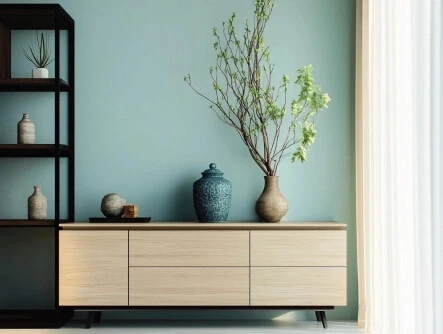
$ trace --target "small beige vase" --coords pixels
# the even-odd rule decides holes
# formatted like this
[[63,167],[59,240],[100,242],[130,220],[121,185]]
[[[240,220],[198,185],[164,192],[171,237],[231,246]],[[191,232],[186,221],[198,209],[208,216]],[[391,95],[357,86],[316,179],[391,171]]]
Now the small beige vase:
[[47,199],[43,194],[41,190],[41,187],[37,186],[34,186],[34,191],[32,195],[28,198],[28,219],[31,220],[46,220],[47,218]]
[[30,119],[28,114],[24,112],[22,120],[17,124],[17,143],[20,144],[35,144],[35,126],[34,122]]
[[264,190],[256,202],[255,208],[257,213],[262,221],[276,223],[280,221],[283,216],[287,213],[288,209],[288,204],[285,198],[280,191],[278,182],[279,178],[278,176],[264,176],[265,182]]

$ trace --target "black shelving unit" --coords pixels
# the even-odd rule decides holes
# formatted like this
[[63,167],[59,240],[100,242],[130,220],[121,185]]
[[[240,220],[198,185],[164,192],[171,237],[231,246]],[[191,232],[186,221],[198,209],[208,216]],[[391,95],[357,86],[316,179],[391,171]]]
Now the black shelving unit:
[[[0,228],[52,228],[54,232],[55,299],[53,308],[48,310],[0,310],[0,328],[60,328],[73,314],[73,309],[59,308],[59,282],[58,278],[59,258],[59,224],[63,222],[74,222],[75,218],[74,214],[75,210],[74,201],[75,169],[75,103],[75,22],[67,12],[58,4],[0,4],[0,92],[46,92],[53,93],[55,98],[54,110],[55,132],[54,143],[29,145],[0,144],[0,157],[25,158],[41,157],[54,159],[55,171],[54,204],[54,220],[32,221],[24,219],[8,220],[0,220]],[[54,62],[55,68],[55,78],[48,79],[11,78],[11,30],[53,30],[55,34]],[[68,218],[62,220],[60,216],[60,166],[61,158],[68,158],[68,187],[67,191],[68,207]],[[68,94],[68,144],[60,144],[60,97],[62,92]],[[60,78],[60,30],[66,30],[68,37],[68,83]]]

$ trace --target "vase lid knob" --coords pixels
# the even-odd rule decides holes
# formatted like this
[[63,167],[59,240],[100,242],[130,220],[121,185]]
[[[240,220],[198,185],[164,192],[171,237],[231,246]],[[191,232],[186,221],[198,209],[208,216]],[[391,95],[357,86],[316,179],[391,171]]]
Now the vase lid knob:
[[206,170],[201,174],[205,177],[221,177],[224,173],[217,169],[215,163],[211,163],[209,166],[209,169]]

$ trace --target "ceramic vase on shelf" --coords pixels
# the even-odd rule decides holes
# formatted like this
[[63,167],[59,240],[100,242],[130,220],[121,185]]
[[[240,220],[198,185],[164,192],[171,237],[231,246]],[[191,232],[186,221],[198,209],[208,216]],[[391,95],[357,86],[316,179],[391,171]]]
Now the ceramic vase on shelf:
[[17,124],[17,143],[20,144],[35,144],[35,126],[34,122],[30,119],[28,114],[24,112],[22,120]]
[[224,173],[217,169],[215,163],[211,163],[208,169],[201,173],[203,177],[193,183],[193,198],[194,208],[199,222],[225,222],[229,214],[231,202],[232,190],[231,182],[222,177]]
[[48,69],[46,68],[34,68],[32,71],[32,78],[42,79],[43,78],[48,78],[49,76]]
[[34,186],[34,191],[32,195],[28,198],[28,219],[33,220],[46,220],[47,218],[47,198],[42,194],[41,187],[37,186]]
[[256,213],[258,214],[262,221],[275,223],[280,221],[283,216],[287,213],[288,209],[288,204],[285,198],[280,191],[278,181],[279,180],[278,176],[264,176],[265,181],[265,185],[262,193],[256,202],[256,207],[255,205]]

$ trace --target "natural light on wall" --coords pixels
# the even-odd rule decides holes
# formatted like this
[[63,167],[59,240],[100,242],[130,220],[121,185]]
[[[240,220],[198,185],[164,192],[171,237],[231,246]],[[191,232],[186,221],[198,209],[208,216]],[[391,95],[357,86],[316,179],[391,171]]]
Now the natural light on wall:
[[357,17],[357,109],[356,114],[358,259],[359,273],[359,324],[376,333],[397,333],[420,334],[443,333],[442,316],[442,268],[443,254],[442,237],[443,177],[441,160],[443,153],[441,102],[443,92],[441,84],[442,70],[442,7],[440,1],[426,0],[359,0]]

